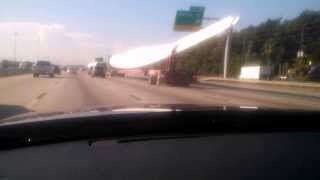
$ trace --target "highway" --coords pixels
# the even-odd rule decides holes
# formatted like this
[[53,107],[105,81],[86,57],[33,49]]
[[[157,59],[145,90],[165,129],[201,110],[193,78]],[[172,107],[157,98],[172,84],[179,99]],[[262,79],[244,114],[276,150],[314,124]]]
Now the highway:
[[216,105],[260,107],[266,107],[290,109],[310,109],[308,110],[320,109],[320,97],[305,95],[297,95],[241,88],[233,88],[226,86],[197,84],[193,84],[189,87],[177,87],[164,85],[156,86],[149,85],[146,81],[142,80],[116,77],[108,78],[92,78],[83,72],[76,75],[64,74],[51,78],[45,77],[33,78],[31,74],[0,78],[0,118],[2,118],[22,113],[27,113],[68,112],[86,109],[93,107],[126,105],[131,106],[142,104],[189,104]]

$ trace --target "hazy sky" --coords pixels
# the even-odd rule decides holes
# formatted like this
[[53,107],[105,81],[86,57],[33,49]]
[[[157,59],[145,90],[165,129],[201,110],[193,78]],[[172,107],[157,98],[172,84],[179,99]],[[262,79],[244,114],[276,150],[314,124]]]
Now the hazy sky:
[[98,56],[105,56],[110,53],[117,53],[137,46],[170,42],[180,37],[185,34],[172,31],[176,10],[179,9],[188,9],[190,5],[200,5],[206,7],[205,16],[212,17],[224,17],[230,15],[239,15],[241,18],[239,28],[245,27],[251,24],[257,24],[269,18],[274,18],[281,17],[288,19],[295,17],[305,9],[320,10],[320,0],[270,0],[266,1],[258,0],[163,0],[159,1],[147,0],[28,0],[1,0],[0,7],[0,59],[13,57],[14,32],[18,32],[17,41],[17,56],[19,60],[48,59],[60,64],[76,64],[89,62],[91,58]]

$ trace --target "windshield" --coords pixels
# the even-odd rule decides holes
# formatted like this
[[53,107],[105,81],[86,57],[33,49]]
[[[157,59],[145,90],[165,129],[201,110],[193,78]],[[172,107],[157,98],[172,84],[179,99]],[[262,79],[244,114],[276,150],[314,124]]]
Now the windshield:
[[[149,106],[158,109],[166,105],[188,105],[230,107],[257,109],[270,108],[290,110],[320,110],[320,0],[270,0],[265,2],[248,0],[205,0],[187,1],[171,0],[152,2],[147,0],[137,1],[130,0],[118,1],[83,0],[75,1],[50,0],[42,1],[32,0],[28,1],[4,0],[0,7],[0,120],[11,117],[38,114],[75,113],[105,107],[127,107],[133,109]],[[55,68],[46,67],[52,64]]]

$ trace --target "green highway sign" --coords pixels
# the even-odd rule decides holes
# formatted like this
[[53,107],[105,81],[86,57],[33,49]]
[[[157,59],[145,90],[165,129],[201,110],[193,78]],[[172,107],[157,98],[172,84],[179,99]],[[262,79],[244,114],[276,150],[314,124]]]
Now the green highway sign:
[[205,7],[193,6],[191,6],[189,10],[178,10],[176,16],[174,29],[178,31],[195,31],[200,29],[202,24],[202,20],[204,15]]
[[202,20],[204,15],[205,7],[195,6],[191,6],[189,11],[193,13],[195,18],[195,23],[199,24],[200,25],[202,24]]
[[181,10],[177,11],[177,12],[175,24],[178,25],[192,25],[196,24],[195,22],[195,18],[194,14],[188,11],[184,10]]

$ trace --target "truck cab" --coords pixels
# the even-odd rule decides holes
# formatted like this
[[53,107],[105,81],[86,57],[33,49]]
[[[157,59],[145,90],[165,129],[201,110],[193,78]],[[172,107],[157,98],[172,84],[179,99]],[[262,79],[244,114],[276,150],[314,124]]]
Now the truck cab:
[[164,61],[159,64],[156,64],[153,68],[149,69],[148,74],[147,72],[149,79],[149,84],[153,85],[156,84],[160,84],[160,82],[163,82],[167,84],[181,86],[187,86],[194,81],[194,76],[193,78],[194,73],[187,70],[182,63],[185,62],[180,59],[179,58],[176,53],[176,48],[174,48],[170,56],[164,60]]
[[88,65],[88,74],[92,76],[93,77],[106,77],[106,75],[107,67],[105,62],[94,62],[96,63],[92,63]]

